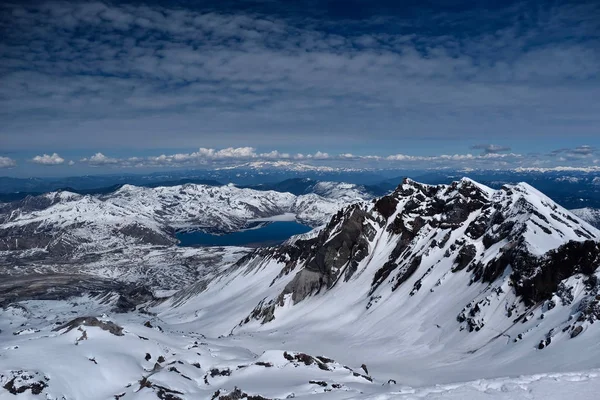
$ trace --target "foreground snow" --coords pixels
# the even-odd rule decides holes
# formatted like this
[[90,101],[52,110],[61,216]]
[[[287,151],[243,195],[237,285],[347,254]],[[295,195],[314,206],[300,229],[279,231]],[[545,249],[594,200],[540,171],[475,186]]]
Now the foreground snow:
[[[0,312],[0,385],[0,399],[109,399],[217,399],[230,393],[253,395],[260,399],[308,398],[313,399],[369,399],[376,400],[399,399],[507,399],[563,399],[574,396],[578,399],[594,399],[600,389],[600,370],[540,374],[516,377],[472,380],[473,376],[463,376],[461,382],[430,386],[409,386],[402,381],[398,372],[391,368],[383,377],[369,374],[369,365],[349,365],[327,358],[328,354],[308,354],[285,348],[286,344],[278,335],[263,335],[261,340],[271,346],[267,351],[254,352],[254,339],[250,336],[206,337],[199,332],[179,330],[154,316],[140,313],[111,314],[109,302],[83,296],[69,301],[28,301],[10,306]],[[75,324],[69,324],[75,317],[80,317]],[[382,348],[370,348],[375,353]]]

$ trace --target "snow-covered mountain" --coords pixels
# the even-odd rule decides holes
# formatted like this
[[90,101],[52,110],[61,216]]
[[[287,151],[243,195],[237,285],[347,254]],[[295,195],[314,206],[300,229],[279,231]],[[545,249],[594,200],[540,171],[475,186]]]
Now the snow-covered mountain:
[[199,229],[216,232],[230,232],[242,229],[253,220],[293,212],[299,222],[312,226],[318,226],[324,223],[344,205],[368,198],[369,194],[356,191],[355,186],[328,182],[319,184],[320,195],[314,193],[298,196],[286,193],[238,188],[232,185],[222,186],[212,186],[189,184],[180,186],[149,188],[125,185],[113,193],[98,196],[80,195],[68,192],[53,192],[0,206],[0,250],[21,250],[33,248],[43,248],[55,255],[71,256],[74,251],[83,254],[99,247],[106,248],[136,244],[171,245],[176,242],[172,232],[184,229]]
[[[496,191],[466,178],[448,185],[425,185],[407,179],[390,195],[341,207],[322,228],[292,239],[279,247],[258,249],[213,267],[209,273],[199,273],[195,283],[162,300],[138,288],[125,292],[95,290],[66,299],[19,301],[0,310],[0,383],[7,392],[39,393],[48,398],[186,399],[363,399],[562,398],[566,395],[592,400],[600,383],[599,319],[600,315],[600,231],[526,184],[507,185]],[[125,211],[130,203],[144,215],[156,215],[154,204],[166,201],[159,214],[166,226],[178,227],[177,213],[188,212],[183,195],[175,202],[160,192],[151,196],[115,195],[110,206]],[[30,204],[25,216],[51,208]],[[290,195],[291,208],[300,197]],[[65,200],[49,199],[55,206]]]
[[600,228],[600,209],[595,208],[591,208],[587,207],[589,208],[574,209],[570,211],[577,216],[597,228]]
[[[429,186],[407,180],[392,194],[373,202],[352,205],[337,213],[326,227],[312,237],[294,241],[277,249],[257,250],[239,261],[213,281],[204,281],[177,294],[162,311],[161,318],[173,322],[201,308],[200,316],[185,323],[214,335],[231,333],[243,335],[255,332],[295,332],[285,340],[309,351],[323,347],[323,342],[311,344],[310,337],[334,337],[343,331],[371,352],[376,343],[385,344],[386,355],[378,353],[375,363],[380,373],[395,365],[412,370],[405,379],[414,380],[421,374],[432,374],[430,367],[456,364],[454,371],[445,371],[435,379],[451,379],[453,374],[477,373],[478,363],[494,358],[498,364],[487,369],[485,375],[543,372],[543,362],[552,362],[552,369],[576,364],[583,368],[597,366],[597,352],[582,354],[580,345],[597,341],[600,310],[596,269],[600,266],[600,232],[527,184],[508,185],[499,190],[493,190],[467,179],[449,185]],[[327,341],[332,356],[339,358],[348,350]],[[358,358],[370,356],[358,348]]]

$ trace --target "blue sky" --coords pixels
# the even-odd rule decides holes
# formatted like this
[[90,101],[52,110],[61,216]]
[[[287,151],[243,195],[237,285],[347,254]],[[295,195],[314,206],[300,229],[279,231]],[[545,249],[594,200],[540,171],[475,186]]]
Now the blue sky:
[[212,167],[258,160],[281,160],[329,165],[412,168],[437,167],[500,168],[572,166],[600,167],[600,4],[596,1],[359,1],[229,1],[73,2],[3,2],[0,11],[0,175],[27,176]]

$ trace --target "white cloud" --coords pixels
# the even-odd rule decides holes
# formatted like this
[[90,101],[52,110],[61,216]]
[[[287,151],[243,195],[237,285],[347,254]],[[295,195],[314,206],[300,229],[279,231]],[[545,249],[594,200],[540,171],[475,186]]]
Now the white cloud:
[[525,159],[522,155],[514,153],[486,153],[479,155],[474,155],[469,153],[463,154],[421,156],[398,154],[386,156],[376,155],[359,155],[348,153],[343,153],[335,155],[320,151],[312,153],[297,153],[293,155],[277,150],[273,150],[259,153],[254,147],[230,147],[222,149],[200,148],[194,152],[186,153],[164,154],[156,156],[117,158],[108,157],[100,152],[91,157],[79,160],[93,166],[101,165],[125,168],[174,167],[188,167],[201,166],[206,168],[237,165],[250,161],[285,161],[294,160],[318,164],[372,167],[398,167],[407,166],[411,168],[427,168],[431,166],[465,167],[475,165],[466,163],[475,163],[482,167],[501,167],[506,168],[506,160],[513,162],[520,163]]
[[311,157],[315,159],[316,160],[323,160],[331,158],[329,154],[325,152],[318,151],[313,155],[308,157]]
[[402,154],[398,154],[394,155],[391,155],[386,157],[387,160],[392,161],[422,161],[427,158],[426,157],[414,156]]
[[93,166],[112,165],[116,165],[121,163],[121,160],[114,158],[108,157],[103,154],[99,152],[88,158],[84,158],[80,160],[81,162],[86,163]]
[[65,163],[65,159],[60,156],[56,153],[51,154],[53,155],[44,154],[40,156],[40,155],[34,157],[31,161],[38,164],[47,165],[60,165]]
[[200,148],[199,153],[201,157],[218,160],[221,159],[244,159],[253,158],[257,156],[254,148],[250,147],[243,147],[237,148],[230,147],[216,151],[213,149]]
[[498,145],[494,144],[481,144],[483,145],[478,145],[472,146],[472,149],[477,149],[481,150],[485,153],[497,153],[509,151],[511,150],[511,148],[507,146]]
[[6,157],[0,156],[0,168],[12,168],[16,166],[17,165],[16,161],[8,157]]
[[276,150],[266,153],[261,153],[258,157],[269,159],[287,159],[291,158],[290,154],[288,153],[282,153]]
[[401,154],[391,155],[386,157],[386,160],[393,161],[413,162],[434,161],[458,161],[481,160],[489,160],[509,158],[517,159],[522,157],[522,155],[513,153],[486,153],[479,155],[475,155],[469,153],[465,154],[459,154],[449,155],[445,154],[433,156],[416,156]]

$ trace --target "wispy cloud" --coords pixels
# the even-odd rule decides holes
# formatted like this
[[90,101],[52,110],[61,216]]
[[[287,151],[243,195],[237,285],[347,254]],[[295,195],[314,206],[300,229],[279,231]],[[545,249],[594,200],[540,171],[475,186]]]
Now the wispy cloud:
[[478,150],[482,150],[485,154],[494,154],[503,152],[507,152],[511,150],[511,147],[492,144],[479,144],[481,145],[476,145],[472,146],[472,149]]
[[51,154],[53,155],[44,154],[40,156],[40,155],[34,157],[31,161],[37,164],[48,165],[61,165],[65,163],[65,159],[56,153]]
[[16,167],[17,164],[16,161],[8,157],[0,156],[0,168],[11,168]]
[[119,159],[115,158],[108,157],[103,154],[99,152],[88,158],[84,158],[80,160],[80,162],[87,163],[93,166],[114,165],[123,165],[123,161]]
[[589,159],[593,157],[598,154],[598,150],[596,147],[588,145],[583,145],[572,148],[563,148],[555,150],[550,153],[551,156],[558,157],[559,159],[564,161],[569,160],[574,160]]

